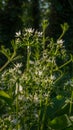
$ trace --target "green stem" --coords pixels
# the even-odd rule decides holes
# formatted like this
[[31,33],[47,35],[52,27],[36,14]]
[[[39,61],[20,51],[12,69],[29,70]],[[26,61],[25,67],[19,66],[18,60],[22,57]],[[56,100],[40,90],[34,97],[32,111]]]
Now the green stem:
[[42,91],[40,94],[40,105],[39,114],[38,125],[39,123],[38,130],[40,130],[40,119],[41,113],[42,101]]
[[27,70],[28,72],[29,68],[30,62],[29,64],[30,58],[30,46],[28,44],[27,49]]
[[64,35],[65,33],[64,29],[63,31],[59,38],[57,39],[60,40]]
[[73,91],[72,91],[70,104],[69,114],[71,114],[73,101]]
[[46,42],[45,38],[45,34],[43,34],[43,50],[45,50],[45,40]]
[[0,68],[0,72],[4,70],[7,65],[12,61],[16,54],[16,51],[14,51],[13,54],[9,60]]
[[68,64],[72,61],[72,57],[71,55],[71,59],[62,65],[58,67],[58,68],[53,70],[53,71],[57,71],[62,68]]
[[63,74],[61,70],[58,70],[59,73],[60,71],[60,75],[54,82],[54,84],[60,80],[63,76]]
[[44,123],[45,121],[47,108],[48,100],[49,97],[47,96],[45,104],[44,112],[42,113],[44,113],[42,118],[40,130],[44,130]]
[[18,130],[18,97],[17,95],[16,102],[16,120],[17,118],[16,130]]
[[18,98],[19,86],[19,80],[16,85],[16,96],[17,94],[16,101],[16,118],[17,122],[16,126],[16,130],[18,130],[18,106],[19,108],[18,103]]

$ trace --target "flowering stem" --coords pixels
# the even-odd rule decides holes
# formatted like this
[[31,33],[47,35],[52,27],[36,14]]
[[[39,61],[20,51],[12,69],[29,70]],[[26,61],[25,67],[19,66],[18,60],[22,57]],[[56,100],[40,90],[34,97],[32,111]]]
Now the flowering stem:
[[29,66],[30,62],[29,64],[30,56],[30,47],[31,46],[27,45],[27,71],[29,70]]
[[57,70],[60,72],[60,76],[54,81],[54,84],[60,80],[63,76],[63,74],[61,70]]
[[67,62],[60,66],[56,69],[53,70],[54,72],[59,70],[60,69],[61,69],[65,66],[69,64],[72,60],[72,56],[71,54],[71,59],[67,61]]
[[4,70],[7,65],[12,61],[16,54],[16,51],[14,50],[13,54],[9,60],[0,68],[0,72]]
[[72,91],[70,104],[69,114],[71,114],[73,101],[73,91]]
[[38,130],[40,130],[40,121],[41,113],[42,101],[42,91],[40,94],[40,104],[39,115],[38,121],[39,123]]
[[42,118],[42,122],[41,125],[40,130],[44,130],[44,126],[46,117],[47,106],[49,98],[47,95],[46,99],[44,111],[43,113],[44,113]]
[[19,79],[16,84],[16,96],[17,94],[16,99],[16,118],[17,122],[16,126],[16,130],[18,130],[18,106],[19,108],[18,103],[18,98],[19,86]]

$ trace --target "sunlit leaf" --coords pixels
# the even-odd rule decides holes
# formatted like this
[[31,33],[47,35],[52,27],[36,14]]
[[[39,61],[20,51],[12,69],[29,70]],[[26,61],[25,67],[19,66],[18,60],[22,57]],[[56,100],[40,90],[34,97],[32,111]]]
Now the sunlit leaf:
[[67,130],[65,129],[69,127],[72,126],[72,122],[71,121],[67,115],[62,115],[62,116],[54,118],[50,123],[51,127],[56,130],[63,130],[61,129]]
[[0,91],[0,98],[4,100],[7,104],[11,105],[12,101],[12,99],[9,95],[9,93],[8,95],[5,91],[1,90]]

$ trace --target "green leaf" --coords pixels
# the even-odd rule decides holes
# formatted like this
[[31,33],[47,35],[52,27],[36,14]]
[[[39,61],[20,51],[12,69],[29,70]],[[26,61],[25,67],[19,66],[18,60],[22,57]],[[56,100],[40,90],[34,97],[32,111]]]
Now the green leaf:
[[64,130],[69,127],[72,126],[72,122],[68,116],[66,115],[62,115],[62,116],[54,118],[50,123],[50,126],[56,130],[60,130],[64,129]]
[[69,27],[68,23],[63,23],[65,24],[61,24],[62,31],[63,30],[66,32],[69,28]]
[[60,95],[57,95],[56,97],[52,99],[53,104],[51,105],[53,106],[48,106],[47,109],[47,114],[50,119],[54,119],[53,118],[61,115],[62,114],[64,113],[60,111],[64,111],[62,110],[61,110],[65,103],[65,98]]
[[10,96],[5,92],[1,90],[0,91],[0,96],[3,97],[10,98]]
[[5,91],[1,90],[0,91],[0,98],[4,100],[7,104],[11,105],[12,101],[12,99],[9,95],[9,93],[8,95]]
[[[65,97],[61,96],[62,95],[57,95],[56,97],[52,99],[53,104],[51,105],[53,106],[49,106],[48,104],[47,111],[47,117],[48,115],[49,119],[51,119],[51,120],[55,118],[53,117],[63,116],[61,115],[68,114],[69,116],[70,104],[68,101],[67,103]],[[72,108],[71,114],[73,114],[73,110]],[[72,107],[73,109],[73,104]]]

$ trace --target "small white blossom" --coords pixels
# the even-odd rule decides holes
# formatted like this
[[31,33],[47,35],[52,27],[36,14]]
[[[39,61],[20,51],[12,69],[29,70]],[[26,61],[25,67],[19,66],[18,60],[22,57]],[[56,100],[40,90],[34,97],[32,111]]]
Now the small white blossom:
[[39,36],[37,37],[41,37],[43,33],[44,32],[40,32],[36,31],[35,34]]
[[9,71],[10,74],[12,74],[16,72],[19,74],[21,74],[22,73],[20,69],[22,67],[22,63],[17,63],[14,68],[10,68]]
[[71,80],[67,81],[65,84],[66,86],[69,85],[73,87],[73,81]]
[[56,41],[58,42],[56,43],[60,44],[63,44],[65,42],[61,39]]
[[40,77],[42,75],[42,71],[39,71],[38,75],[39,74]]
[[15,91],[16,95],[18,92],[22,92],[23,88],[22,86],[17,83],[16,84],[16,93]]
[[9,73],[13,73],[15,70],[16,69],[10,68],[9,71]]
[[38,100],[38,95],[36,93],[34,96],[34,102],[37,103],[38,103],[39,99]]
[[47,97],[48,97],[48,93],[46,93],[42,96]]
[[7,72],[5,70],[3,74],[2,73],[2,78],[4,78],[6,76]]
[[22,63],[18,63],[14,66],[17,68],[18,68],[22,67]]
[[51,80],[55,80],[57,78],[53,75],[51,75],[50,78]]
[[25,28],[25,32],[29,33],[33,33],[34,31],[34,29],[30,28],[26,29]]
[[19,89],[19,91],[22,92],[23,88],[20,84]]
[[20,30],[19,32],[16,32],[16,36],[19,37],[21,34]]
[[34,61],[30,60],[29,62],[30,64],[34,64]]
[[43,33],[42,32],[38,32],[38,36],[42,36]]
[[38,114],[35,113],[35,117],[38,118],[39,117]]

